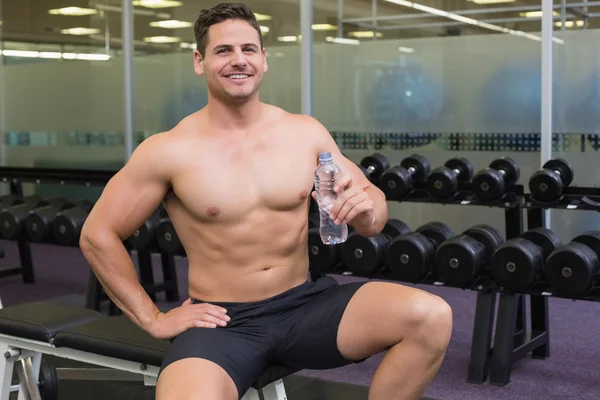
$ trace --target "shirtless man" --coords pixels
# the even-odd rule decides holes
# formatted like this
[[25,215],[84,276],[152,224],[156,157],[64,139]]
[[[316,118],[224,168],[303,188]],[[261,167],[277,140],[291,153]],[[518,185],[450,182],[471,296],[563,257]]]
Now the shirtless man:
[[[331,212],[337,223],[350,223],[360,235],[373,236],[381,232],[388,218],[385,196],[371,184],[355,164],[344,158],[327,130],[311,117],[291,114],[259,101],[258,92],[267,64],[260,30],[252,12],[246,5],[221,4],[201,13],[195,25],[197,49],[194,53],[194,71],[207,79],[209,105],[187,117],[170,131],[159,133],[142,142],[127,163],[108,183],[86,222],[79,245],[108,295],[129,318],[155,338],[172,340],[160,372],[156,392],[157,399],[192,399],[239,400],[268,364],[273,363],[304,369],[330,369],[357,362],[383,351],[388,350],[375,373],[369,391],[369,400],[419,399],[440,367],[451,335],[452,317],[449,305],[440,298],[423,291],[393,283],[378,282],[339,284],[330,277],[308,282],[307,217],[314,173],[320,152],[330,152],[345,175],[339,182],[339,197]],[[134,266],[122,242],[163,202],[185,248],[189,262],[189,300],[166,313],[161,313],[139,284]]]

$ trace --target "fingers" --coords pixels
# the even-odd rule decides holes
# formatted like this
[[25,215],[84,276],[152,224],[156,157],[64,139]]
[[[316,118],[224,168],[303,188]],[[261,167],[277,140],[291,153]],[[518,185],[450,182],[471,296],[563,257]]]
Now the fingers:
[[352,198],[360,193],[365,193],[356,189],[351,189],[339,194],[332,207],[330,211],[330,218],[334,220],[338,219],[339,215],[346,203]]
[[352,179],[351,175],[345,175],[336,182],[334,186],[334,191],[338,193],[342,192],[345,189],[351,185]]
[[337,224],[344,223],[348,223],[345,221],[351,221],[358,213],[364,212],[368,210],[370,201],[368,195],[364,192],[360,192],[351,197],[346,200],[340,210],[335,217],[334,222]]
[[353,220],[356,216],[362,213],[367,213],[372,211],[373,209],[373,202],[369,199],[366,200],[358,204],[349,211],[344,218],[345,219],[341,222],[345,224],[346,224]]

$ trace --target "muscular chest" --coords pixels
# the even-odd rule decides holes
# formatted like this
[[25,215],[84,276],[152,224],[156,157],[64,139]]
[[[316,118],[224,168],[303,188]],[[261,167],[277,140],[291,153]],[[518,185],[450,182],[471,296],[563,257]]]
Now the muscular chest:
[[174,192],[187,208],[200,218],[239,218],[240,215],[261,207],[277,210],[288,210],[301,207],[308,201],[313,183],[313,173],[316,166],[315,156],[309,145],[298,140],[283,140],[276,138],[266,139],[243,143],[221,141],[198,151],[198,155],[187,163],[183,172],[177,178]]

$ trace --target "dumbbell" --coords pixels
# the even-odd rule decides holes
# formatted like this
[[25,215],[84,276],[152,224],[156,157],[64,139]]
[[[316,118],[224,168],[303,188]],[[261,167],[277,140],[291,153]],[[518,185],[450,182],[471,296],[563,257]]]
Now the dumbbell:
[[506,157],[502,157],[491,162],[488,167],[477,172],[472,179],[472,190],[477,198],[484,201],[489,201],[501,198],[506,193],[506,186],[514,184],[519,180],[520,174],[520,169],[518,165],[512,158]]
[[52,232],[55,242],[60,245],[67,246],[78,246],[82,228],[87,218],[93,207],[93,203],[89,202],[82,202],[75,207],[64,210],[58,213],[52,222]]
[[492,256],[490,266],[493,279],[501,286],[511,291],[517,292],[525,290],[530,287],[539,279],[543,272],[545,260],[553,251],[561,246],[561,240],[555,233],[546,228],[541,227],[526,231],[517,238],[513,238],[508,240],[497,248]]
[[130,248],[134,250],[141,250],[151,248],[155,248],[157,244],[155,231],[162,218],[169,217],[164,207],[161,204],[147,220],[126,239],[126,241]]
[[383,172],[388,169],[390,165],[388,159],[382,154],[378,153],[374,153],[368,156],[367,156],[361,160],[359,167],[365,175],[370,181],[374,181],[378,180]]
[[386,269],[390,278],[405,282],[416,282],[422,279],[429,273],[435,271],[435,251],[440,244],[454,236],[453,231],[446,225],[440,222],[430,222],[418,228],[414,233],[410,233],[394,238],[389,245],[386,260]]
[[156,239],[158,244],[159,248],[168,253],[177,254],[182,254],[184,251],[183,246],[179,238],[171,220],[169,217],[166,217],[161,219],[155,230]]
[[426,186],[429,193],[432,197],[439,198],[449,197],[455,194],[458,190],[458,183],[471,181],[473,174],[473,166],[468,160],[462,157],[449,159],[442,167],[435,168],[429,175],[426,180]]
[[386,196],[387,200],[399,200],[403,198],[412,190],[414,182],[425,182],[430,172],[430,163],[425,157],[416,154],[406,158],[401,161],[400,165],[387,169],[382,175],[379,182],[379,186]]
[[24,236],[24,220],[32,209],[50,204],[50,201],[59,201],[62,199],[56,199],[46,200],[39,196],[34,195],[23,198],[23,203],[21,203],[11,206],[5,208],[0,211],[0,237],[5,240],[18,240]]
[[569,295],[575,295],[584,294],[590,290],[597,280],[600,274],[600,231],[596,230],[591,230],[584,233],[573,238],[571,242],[553,251],[548,257],[545,264],[545,273],[549,286],[556,291],[562,294]]
[[437,274],[444,283],[454,286],[463,286],[472,283],[489,265],[492,255],[496,248],[504,242],[504,240],[499,232],[489,225],[481,224],[470,228],[461,234],[441,244],[436,251],[435,260]]
[[558,199],[562,194],[563,189],[572,183],[574,176],[574,171],[571,165],[564,159],[558,158],[547,161],[540,170],[536,171],[530,178],[529,183],[529,190],[533,199],[545,202],[549,202]]
[[376,274],[384,265],[388,246],[391,240],[398,236],[406,234],[412,230],[402,221],[395,219],[389,219],[382,231],[379,235],[372,237],[367,237],[361,236],[356,232],[350,234],[342,247],[342,261],[345,268],[354,274],[359,276],[372,275]]
[[91,206],[92,202],[85,200],[71,202],[63,198],[58,198],[48,203],[48,205],[40,207],[30,211],[26,217],[24,223],[24,228],[28,239],[33,242],[48,242],[52,240],[52,223],[58,214],[59,213],[68,209],[80,206]]
[[[335,272],[341,261],[341,254],[342,246],[334,245],[325,245],[320,235],[319,225],[308,230],[308,243],[309,265],[311,271],[321,275]],[[350,225],[348,225],[348,234],[350,235],[356,230]]]
[[318,228],[320,227],[320,216],[318,212],[316,213],[310,213],[308,217],[308,225],[309,229]]

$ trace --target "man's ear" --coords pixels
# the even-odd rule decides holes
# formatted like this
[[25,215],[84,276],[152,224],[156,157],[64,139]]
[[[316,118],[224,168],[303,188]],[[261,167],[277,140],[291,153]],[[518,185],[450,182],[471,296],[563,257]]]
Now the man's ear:
[[267,72],[268,71],[268,67],[267,56],[266,48],[264,48],[262,49],[263,59],[263,72]]
[[204,71],[204,65],[203,63],[204,61],[202,56],[198,50],[194,50],[194,69],[195,73],[199,76],[203,75]]

